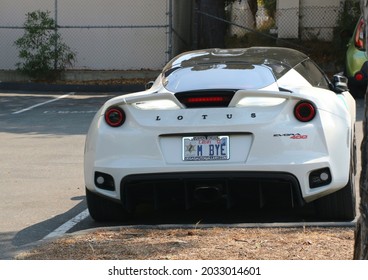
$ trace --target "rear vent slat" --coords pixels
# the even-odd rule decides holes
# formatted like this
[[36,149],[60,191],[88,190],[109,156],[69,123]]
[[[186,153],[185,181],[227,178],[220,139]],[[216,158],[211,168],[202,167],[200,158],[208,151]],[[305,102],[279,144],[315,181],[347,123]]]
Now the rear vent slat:
[[194,108],[217,107],[226,107],[228,106],[236,91],[237,90],[202,90],[200,91],[193,91],[179,92],[175,94],[176,98],[184,105],[188,108]]

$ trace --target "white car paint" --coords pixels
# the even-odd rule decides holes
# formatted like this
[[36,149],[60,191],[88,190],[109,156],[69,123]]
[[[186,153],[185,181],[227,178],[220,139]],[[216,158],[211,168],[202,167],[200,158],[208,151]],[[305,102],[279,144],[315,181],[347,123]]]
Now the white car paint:
[[[134,175],[203,172],[223,173],[230,172],[268,173],[289,174],[295,177],[298,183],[302,200],[308,203],[335,192],[345,187],[349,182],[355,119],[355,101],[348,91],[337,93],[329,89],[312,86],[303,76],[292,67],[288,71],[281,62],[280,70],[285,72],[281,77],[270,84],[269,77],[263,87],[258,88],[236,85],[236,91],[227,107],[211,107],[189,108],[179,101],[174,92],[166,89],[205,90],[209,84],[214,84],[214,89],[222,89],[221,74],[223,70],[215,71],[217,84],[205,82],[206,74],[211,75],[214,70],[201,72],[201,57],[204,67],[219,69],[211,64],[211,59],[221,64],[224,70],[227,59],[244,59],[243,55],[247,50],[241,50],[204,50],[185,54],[174,59],[168,65],[149,90],[120,96],[110,100],[102,107],[93,120],[88,133],[85,148],[85,182],[87,190],[105,198],[124,203],[121,183],[127,176]],[[228,160],[215,160],[183,161],[182,138],[193,135],[225,135],[230,137],[230,155]],[[317,113],[313,120],[306,122],[297,121],[292,112],[299,101],[309,101],[315,108]],[[125,113],[126,119],[122,127],[110,127],[104,119],[104,113],[112,106],[119,106]],[[311,187],[310,182],[311,171],[328,168],[332,178],[330,183],[317,187]],[[115,186],[113,190],[96,187],[94,172],[102,172],[112,176]],[[189,85],[192,73],[189,67],[197,67],[201,73],[200,79]],[[180,85],[180,65],[185,69],[185,85]],[[250,49],[255,57],[258,53],[263,56],[267,48]],[[174,86],[167,87],[171,75],[177,75]],[[260,68],[271,68],[267,57]],[[174,71],[166,77],[165,72],[171,67],[179,69]],[[193,59],[193,65],[184,65]],[[284,48],[280,53],[287,52]],[[301,56],[305,61],[308,57]]]

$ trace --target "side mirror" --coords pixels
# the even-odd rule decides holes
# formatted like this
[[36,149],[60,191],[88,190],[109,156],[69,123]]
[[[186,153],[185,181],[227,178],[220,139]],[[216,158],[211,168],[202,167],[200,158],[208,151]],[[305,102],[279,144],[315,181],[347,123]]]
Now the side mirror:
[[153,86],[154,82],[155,81],[148,81],[150,82],[146,83],[145,88],[145,90],[147,90],[151,88]]
[[333,77],[333,81],[334,91],[337,93],[339,93],[350,90],[349,89],[348,86],[348,81],[347,77],[344,76],[339,74],[335,74]]

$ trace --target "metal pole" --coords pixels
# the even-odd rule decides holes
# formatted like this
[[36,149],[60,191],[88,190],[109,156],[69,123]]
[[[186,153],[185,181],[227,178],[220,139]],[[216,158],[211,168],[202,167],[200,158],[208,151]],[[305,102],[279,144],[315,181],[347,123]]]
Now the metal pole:
[[168,25],[168,51],[167,49],[168,57],[168,61],[172,59],[173,55],[173,0],[169,0],[168,15],[169,24]]
[[[55,26],[55,38],[57,38],[58,28],[58,0],[55,0],[54,5],[55,3],[55,12],[54,16]],[[58,40],[55,40],[55,44],[54,48],[55,52],[54,66],[54,70],[57,70],[57,48]]]
[[198,44],[199,46],[198,39],[198,35],[199,29],[198,31],[199,23],[199,4],[197,0],[195,0],[193,1],[192,14],[193,19],[192,24],[192,44],[191,46],[192,50],[198,49]]

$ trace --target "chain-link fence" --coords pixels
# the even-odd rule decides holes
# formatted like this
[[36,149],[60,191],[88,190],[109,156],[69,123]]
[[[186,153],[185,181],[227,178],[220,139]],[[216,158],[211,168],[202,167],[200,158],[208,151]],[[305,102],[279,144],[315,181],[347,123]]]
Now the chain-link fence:
[[[269,34],[276,39],[296,39],[304,41],[315,40],[329,42],[333,41],[335,35],[334,32],[339,27],[339,23],[342,13],[349,13],[341,6],[305,6],[277,9],[272,16],[268,16],[269,12],[263,6],[259,6],[256,14],[254,15],[247,5],[245,0],[241,1],[237,1],[227,7],[227,19],[223,19],[229,23],[229,36],[235,36],[239,38],[251,32],[260,32],[265,35]],[[356,21],[360,15],[353,8],[349,16],[354,17]],[[205,14],[202,10],[198,12]]]
[[[318,42],[314,47],[320,52],[321,42],[331,50],[338,48],[337,44],[342,15],[355,23],[359,13],[348,10],[337,0],[335,6],[329,6],[321,2],[321,6],[306,6],[304,1],[298,1],[298,7],[280,8],[275,9],[272,14],[262,6],[259,6],[256,14],[250,10],[246,0],[230,1],[231,5],[224,7],[224,16],[220,18],[197,8],[201,0],[109,0],[35,0],[31,1],[13,0],[0,0],[0,70],[14,70],[17,62],[19,62],[18,51],[13,43],[24,34],[23,26],[26,14],[35,10],[49,11],[57,24],[57,29],[63,40],[76,54],[77,59],[73,69],[97,70],[119,70],[160,69],[174,55],[184,50],[206,47],[199,45],[208,30],[200,30],[200,17],[210,18],[226,23],[225,47],[245,47],[257,45],[280,45],[305,50],[310,41]],[[345,42],[339,42],[340,46],[345,47]],[[286,4],[286,0],[278,3]]]
[[201,27],[194,31],[193,40],[193,48],[202,48],[214,38],[203,38],[212,36],[203,26],[209,22],[220,27],[216,28],[215,37],[220,30],[226,30],[224,34],[226,39],[223,46],[228,48],[235,47],[268,46],[280,46],[298,49],[309,55],[328,72],[343,71],[346,46],[360,16],[359,1],[353,0],[332,0],[327,3],[320,1],[320,6],[311,6],[309,1],[277,1],[278,5],[274,5],[274,10],[270,10],[261,5],[255,10],[250,8],[247,0],[228,1],[224,15],[217,15],[202,8],[201,2],[208,2],[208,0],[196,0],[195,13],[195,20]]
[[[26,18],[26,14],[37,10],[48,11],[56,22],[57,32],[61,35],[62,39],[76,54],[75,69],[84,69],[123,70],[148,68],[149,69],[159,69],[171,58],[173,47],[178,48],[178,46],[173,46],[173,42],[179,42],[174,38],[173,25],[177,22],[172,19],[174,5],[180,7],[183,1],[177,0],[157,0],[153,1],[141,0],[84,0],[80,1],[68,0],[36,0],[32,1],[10,0],[1,0],[0,9],[0,69],[15,69],[15,65],[18,61],[18,51],[14,44],[15,40],[22,36],[24,32],[22,27]],[[186,7],[181,7],[184,12]],[[186,10],[190,10],[189,6]]]

